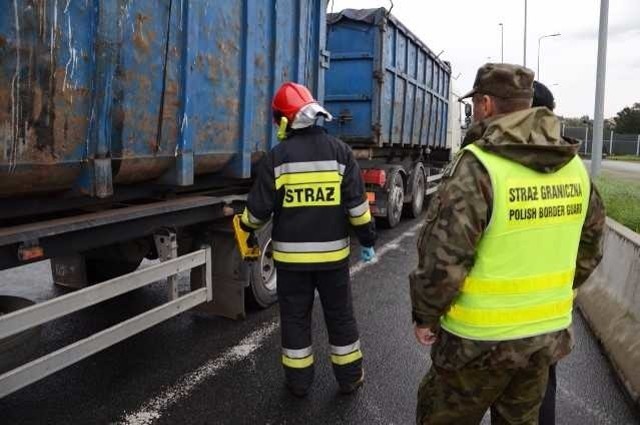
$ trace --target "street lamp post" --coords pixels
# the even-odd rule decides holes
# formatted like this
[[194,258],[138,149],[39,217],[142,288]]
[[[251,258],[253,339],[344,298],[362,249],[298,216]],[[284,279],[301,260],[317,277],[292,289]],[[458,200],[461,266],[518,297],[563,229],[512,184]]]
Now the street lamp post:
[[524,40],[523,45],[524,43],[523,54],[523,66],[526,67],[526,60],[527,56],[526,52],[527,44],[527,0],[524,0]]
[[554,33],[556,34],[550,34],[539,37],[538,44],[538,48],[537,67],[537,71],[536,75],[538,81],[541,81],[540,74],[540,54],[541,40],[545,38],[554,37],[560,36],[562,34],[558,33]]
[[504,63],[504,27],[503,23],[499,23],[499,24],[501,31],[501,63]]
[[609,0],[600,0],[600,15],[598,44],[597,67],[595,101],[593,140],[591,168],[591,177],[596,178],[600,170],[602,156],[604,105],[606,62],[606,56],[608,36],[608,20]]

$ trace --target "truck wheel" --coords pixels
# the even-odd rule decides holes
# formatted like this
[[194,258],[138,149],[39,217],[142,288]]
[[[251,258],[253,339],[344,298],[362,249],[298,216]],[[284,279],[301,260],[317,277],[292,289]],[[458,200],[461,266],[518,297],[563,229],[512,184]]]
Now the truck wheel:
[[277,275],[274,263],[271,235],[272,224],[270,222],[255,234],[259,242],[261,254],[258,260],[252,263],[250,267],[250,277],[249,294],[256,305],[261,308],[266,308],[277,302]]
[[404,182],[401,174],[399,170],[394,170],[390,172],[389,181],[389,190],[387,196],[387,212],[386,217],[383,218],[382,223],[386,228],[394,228],[400,221],[404,203]]
[[413,184],[412,193],[412,199],[410,203],[406,205],[409,216],[413,218],[417,218],[422,213],[424,205],[426,185],[426,180],[424,171],[423,167],[420,165],[416,167],[414,172],[417,173]]

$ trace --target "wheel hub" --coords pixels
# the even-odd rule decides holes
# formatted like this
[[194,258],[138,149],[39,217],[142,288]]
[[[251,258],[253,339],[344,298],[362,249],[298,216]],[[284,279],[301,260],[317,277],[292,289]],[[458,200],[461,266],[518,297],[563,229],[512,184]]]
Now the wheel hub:
[[425,190],[424,185],[424,181],[421,177],[418,181],[416,193],[414,194],[415,204],[417,207],[421,207],[423,203],[424,199],[424,194]]
[[403,193],[402,188],[398,186],[394,186],[392,190],[392,197],[391,195],[392,203],[391,207],[393,215],[397,217],[401,213],[403,205]]
[[265,287],[270,291],[275,291],[277,287],[277,282],[275,265],[273,257],[273,246],[272,241],[270,238],[265,245],[262,251],[260,259],[260,271],[262,280]]

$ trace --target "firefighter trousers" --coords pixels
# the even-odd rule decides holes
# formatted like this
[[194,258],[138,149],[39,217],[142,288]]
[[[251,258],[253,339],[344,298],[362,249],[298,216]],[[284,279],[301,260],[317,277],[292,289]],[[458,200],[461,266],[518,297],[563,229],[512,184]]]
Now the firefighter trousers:
[[338,269],[317,271],[293,271],[279,268],[277,290],[280,307],[282,350],[282,359],[287,385],[298,391],[306,392],[312,384],[314,373],[314,361],[311,330],[312,312],[316,290],[318,291],[328,332],[333,370],[340,387],[347,387],[358,381],[362,376],[362,355],[357,326],[353,311],[349,269],[346,265]]

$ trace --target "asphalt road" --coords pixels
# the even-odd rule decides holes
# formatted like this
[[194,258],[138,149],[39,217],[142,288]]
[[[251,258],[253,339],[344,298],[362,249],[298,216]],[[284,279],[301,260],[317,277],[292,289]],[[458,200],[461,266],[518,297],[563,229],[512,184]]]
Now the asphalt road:
[[[613,160],[602,160],[602,169],[609,171],[622,176],[640,179],[640,162],[623,161]],[[591,160],[585,160],[585,164],[590,167]]]
[[[314,316],[316,376],[312,395],[302,400],[290,396],[283,386],[280,366],[278,316],[277,306],[267,310],[251,312],[246,321],[236,322],[220,318],[202,318],[193,313],[186,313],[0,400],[0,423],[7,424],[329,424],[414,424],[415,395],[418,384],[429,366],[428,352],[414,341],[410,320],[409,297],[406,275],[416,262],[415,244],[418,221],[403,221],[398,228],[382,232],[379,246],[380,262],[364,268],[358,264],[352,266],[354,299],[365,359],[366,385],[354,396],[339,396],[331,371],[322,314],[317,307]],[[617,381],[610,366],[580,315],[575,313],[576,350],[559,364],[558,424],[634,424],[640,421]],[[43,354],[109,326],[162,302],[165,296],[164,283],[159,283],[44,326],[37,354]],[[51,287],[47,262],[0,273],[0,293],[20,294],[41,301],[63,291]]]

